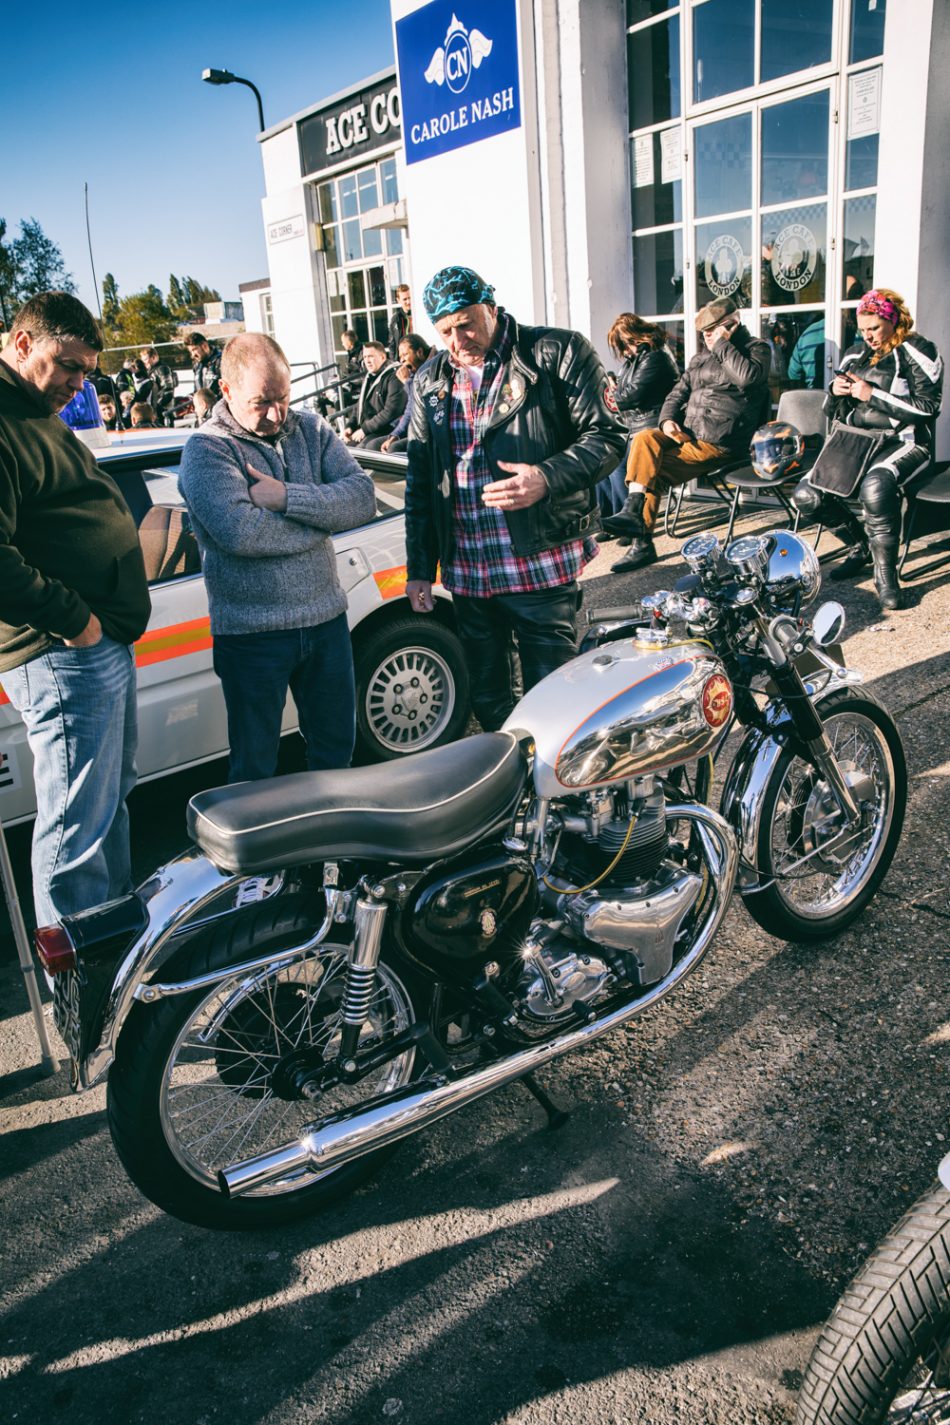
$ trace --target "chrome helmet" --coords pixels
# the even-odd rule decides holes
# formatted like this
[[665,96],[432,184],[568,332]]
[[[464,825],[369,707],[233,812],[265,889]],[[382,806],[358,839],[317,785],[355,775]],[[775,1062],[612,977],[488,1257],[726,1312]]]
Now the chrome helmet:
[[773,482],[789,475],[800,469],[805,448],[804,437],[796,427],[786,422],[772,421],[760,427],[755,433],[751,443],[750,453],[752,468],[761,479]]

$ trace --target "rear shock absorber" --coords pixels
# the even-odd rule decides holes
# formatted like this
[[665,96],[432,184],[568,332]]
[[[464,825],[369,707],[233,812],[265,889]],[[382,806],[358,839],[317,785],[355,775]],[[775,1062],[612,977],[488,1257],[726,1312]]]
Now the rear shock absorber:
[[340,1060],[352,1060],[357,1051],[361,1032],[369,1012],[376,986],[376,972],[381,946],[387,907],[363,894],[356,903],[353,943],[349,952],[345,977],[341,1017]]

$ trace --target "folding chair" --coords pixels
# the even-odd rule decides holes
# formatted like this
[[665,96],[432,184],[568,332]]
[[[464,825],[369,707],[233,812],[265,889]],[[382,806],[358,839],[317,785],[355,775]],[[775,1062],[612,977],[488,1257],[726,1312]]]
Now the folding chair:
[[790,424],[797,428],[808,442],[803,459],[794,472],[771,480],[758,475],[747,460],[739,469],[726,472],[720,477],[720,472],[713,472],[722,482],[731,502],[726,538],[727,545],[731,539],[743,496],[767,494],[776,499],[787,515],[789,526],[797,531],[800,515],[784,488],[798,483],[815,462],[826,433],[826,423],[823,407],[825,393],[820,390],[795,390],[782,391],[775,418],[777,422]]
[[950,552],[945,551],[938,557],[907,571],[906,566],[912,542],[929,534],[938,533],[950,534],[950,461],[931,466],[924,479],[907,490],[904,517],[903,551],[898,571],[901,582],[912,582],[950,563]]
[[[705,524],[718,523],[720,518],[728,518],[730,538],[738,495],[734,497],[727,482],[733,473],[750,467],[747,453],[726,458],[719,464],[697,475],[695,479],[668,490],[664,511],[663,522],[664,534],[671,539],[676,539],[684,501],[692,490],[692,498],[698,502],[700,497],[697,492],[705,486],[725,507],[724,511],[713,521],[706,520]],[[757,428],[771,419],[771,391],[767,390],[756,423]]]

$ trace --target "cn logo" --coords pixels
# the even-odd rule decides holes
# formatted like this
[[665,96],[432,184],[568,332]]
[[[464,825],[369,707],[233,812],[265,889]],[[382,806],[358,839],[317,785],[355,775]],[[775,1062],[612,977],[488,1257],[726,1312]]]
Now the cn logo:
[[446,35],[445,43],[436,50],[424,75],[427,82],[438,86],[447,85],[450,91],[457,94],[463,92],[470,80],[472,71],[479,68],[482,62],[491,54],[493,42],[477,29],[467,30],[454,14]]

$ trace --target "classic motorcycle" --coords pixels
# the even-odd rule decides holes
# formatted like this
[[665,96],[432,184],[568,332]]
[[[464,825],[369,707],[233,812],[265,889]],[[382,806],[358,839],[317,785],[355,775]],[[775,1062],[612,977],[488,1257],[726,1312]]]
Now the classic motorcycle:
[[950,1158],[945,1156],[938,1169],[939,1181],[917,1201],[875,1249],[842,1296],[816,1344],[802,1383],[796,1417],[797,1425],[947,1425],[950,1420]]
[[[191,848],[126,897],[36,933],[39,956],[54,980],[55,1017],[71,1056],[74,1086],[89,1087],[108,1075],[108,1118],[115,1146],[131,1178],[153,1202],[185,1220],[217,1228],[253,1227],[304,1216],[356,1186],[397,1142],[501,1086],[521,1079],[557,1123],[559,1113],[532,1076],[540,1067],[630,1021],[670,993],[705,957],[737,888],[751,914],[772,934],[799,941],[836,934],[865,908],[890,864],[901,832],[907,787],[901,739],[888,713],[840,661],[841,606],[825,605],[810,623],[802,613],[821,587],[812,546],[788,530],[721,544],[710,534],[690,539],[682,550],[691,574],[639,605],[595,616],[578,657],[528,692],[502,729],[379,767],[302,774],[202,792],[188,806]],[[716,757],[728,761],[719,812],[708,805]]]

